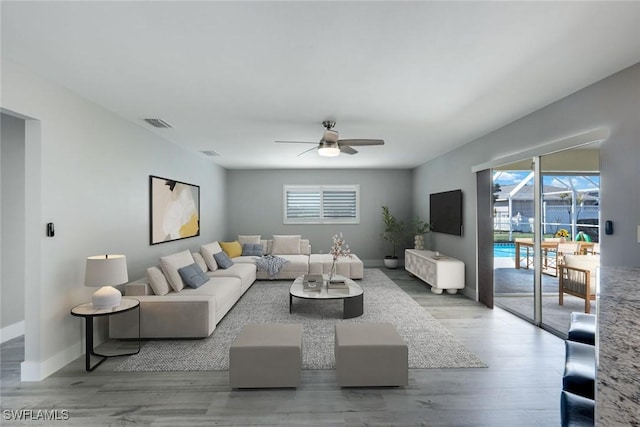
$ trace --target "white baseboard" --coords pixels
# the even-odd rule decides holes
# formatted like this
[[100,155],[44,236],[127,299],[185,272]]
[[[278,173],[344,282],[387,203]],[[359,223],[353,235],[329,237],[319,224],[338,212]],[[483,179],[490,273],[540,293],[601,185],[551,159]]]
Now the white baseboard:
[[75,360],[83,354],[83,346],[81,342],[79,342],[58,353],[52,357],[42,362],[25,361],[21,363],[21,381],[26,382],[32,382],[41,381],[68,364]]
[[0,343],[4,343],[10,340],[18,337],[25,334],[25,324],[24,320],[22,321],[18,322],[0,329]]

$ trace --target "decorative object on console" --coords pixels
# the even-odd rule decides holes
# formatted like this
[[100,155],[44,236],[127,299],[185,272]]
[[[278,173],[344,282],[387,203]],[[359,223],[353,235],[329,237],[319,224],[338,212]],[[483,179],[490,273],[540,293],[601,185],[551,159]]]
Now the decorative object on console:
[[106,255],[93,256],[87,257],[85,275],[85,286],[92,287],[100,287],[100,289],[93,294],[92,301],[94,308],[99,309],[113,308],[119,306],[121,301],[121,292],[112,286],[127,283],[128,277],[126,259],[125,255]]
[[[332,255],[333,260],[329,278],[329,281],[333,280],[336,274],[336,265],[338,257],[342,256],[344,257],[351,258],[351,251],[349,247],[346,243],[341,232],[332,237],[333,243],[329,253]],[[343,249],[343,245],[345,246]]]
[[417,217],[413,221],[413,226],[415,230],[414,243],[414,249],[419,250],[424,250],[424,234],[428,233],[431,229],[431,225],[425,221],[421,220],[419,216],[415,216]]
[[150,245],[192,237],[200,235],[199,219],[200,215],[200,186],[150,175]]
[[392,250],[391,255],[385,256],[384,265],[388,268],[397,268],[399,263],[398,258],[396,255],[396,249],[401,240],[405,237],[404,232],[405,226],[404,222],[396,219],[389,211],[389,207],[385,205],[386,206],[382,206],[382,215],[385,228],[384,232],[381,234],[382,238],[390,242]]

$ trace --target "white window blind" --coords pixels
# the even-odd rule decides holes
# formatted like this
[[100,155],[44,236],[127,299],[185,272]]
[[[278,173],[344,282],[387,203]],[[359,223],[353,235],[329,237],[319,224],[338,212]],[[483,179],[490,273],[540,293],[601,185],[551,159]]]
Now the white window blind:
[[307,223],[312,224],[331,223],[346,224],[359,223],[359,185],[323,186],[300,186],[284,185],[284,223]]

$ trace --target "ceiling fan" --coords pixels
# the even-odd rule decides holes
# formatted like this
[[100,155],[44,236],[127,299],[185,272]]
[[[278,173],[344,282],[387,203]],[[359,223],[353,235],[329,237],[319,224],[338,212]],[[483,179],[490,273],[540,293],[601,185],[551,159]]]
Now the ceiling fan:
[[333,129],[335,126],[335,121],[326,120],[321,123],[326,129],[319,143],[314,142],[296,141],[274,141],[277,143],[293,143],[314,144],[318,144],[318,146],[304,151],[297,156],[300,156],[312,150],[317,149],[319,155],[326,157],[334,157],[342,153],[353,155],[359,152],[351,147],[355,146],[384,145],[384,141],[379,139],[338,139],[338,132]]

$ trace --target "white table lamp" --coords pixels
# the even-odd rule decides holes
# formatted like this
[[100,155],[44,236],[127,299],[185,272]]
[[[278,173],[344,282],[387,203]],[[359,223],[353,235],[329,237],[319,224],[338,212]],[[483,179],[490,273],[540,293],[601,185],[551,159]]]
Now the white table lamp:
[[128,278],[126,259],[125,255],[100,255],[88,257],[86,263],[85,282],[85,286],[94,287],[100,287],[100,289],[93,294],[92,301],[94,308],[101,309],[116,307],[120,304],[122,294],[111,285],[118,285],[126,283]]

